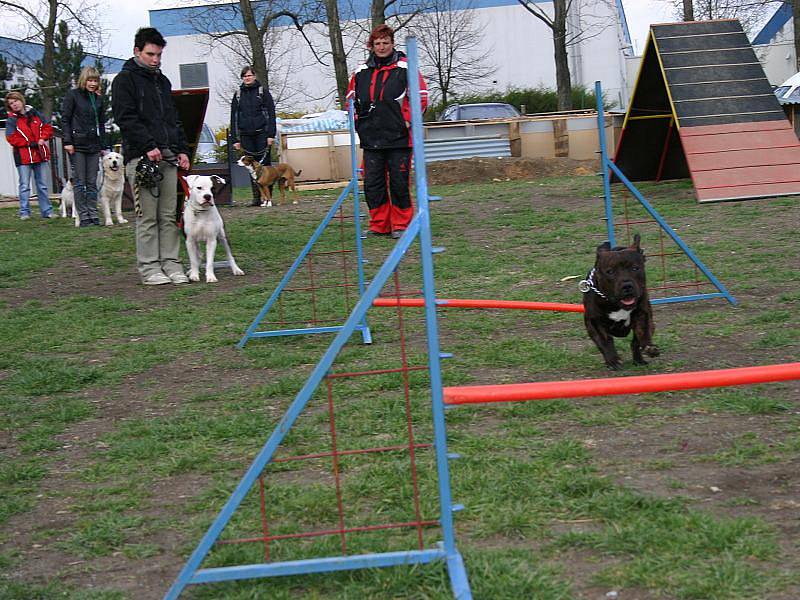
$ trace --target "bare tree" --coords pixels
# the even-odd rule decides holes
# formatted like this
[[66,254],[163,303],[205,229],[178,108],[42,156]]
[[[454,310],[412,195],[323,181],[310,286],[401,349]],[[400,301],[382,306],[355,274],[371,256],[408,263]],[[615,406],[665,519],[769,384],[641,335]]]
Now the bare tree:
[[471,2],[463,3],[456,0],[432,0],[431,8],[417,16],[413,26],[413,32],[417,37],[420,49],[420,59],[422,70],[435,96],[445,104],[459,89],[468,88],[472,90],[485,86],[490,75],[494,70],[495,66],[488,62],[488,56],[491,52],[482,47],[482,34]]
[[793,0],[660,0],[673,6],[675,18],[685,21],[695,20],[699,21],[723,19],[738,19],[746,32],[752,32],[761,25],[770,14],[782,3],[791,3]]
[[43,44],[43,53],[39,67],[30,63],[30,58],[21,56],[19,64],[38,70],[42,103],[42,112],[48,118],[52,117],[54,106],[54,94],[56,83],[55,41],[58,22],[64,22],[75,36],[80,38],[89,46],[100,47],[103,32],[98,13],[98,4],[91,0],[0,0],[0,17],[17,21],[21,20],[26,24],[22,39]]
[[694,21],[693,0],[683,0],[683,21]]

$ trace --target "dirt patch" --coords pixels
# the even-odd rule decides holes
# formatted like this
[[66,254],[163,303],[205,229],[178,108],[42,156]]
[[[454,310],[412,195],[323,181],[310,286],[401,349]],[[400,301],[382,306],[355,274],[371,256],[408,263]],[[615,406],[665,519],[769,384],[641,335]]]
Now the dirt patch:
[[584,176],[594,174],[600,166],[597,160],[578,160],[566,158],[497,157],[499,158],[472,158],[459,160],[434,162],[428,165],[428,179],[432,185],[445,185],[469,182],[494,182],[557,176]]

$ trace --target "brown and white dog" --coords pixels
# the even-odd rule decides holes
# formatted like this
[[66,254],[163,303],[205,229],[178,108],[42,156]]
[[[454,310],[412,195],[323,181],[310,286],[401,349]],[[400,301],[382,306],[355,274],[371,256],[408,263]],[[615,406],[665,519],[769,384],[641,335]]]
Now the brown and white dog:
[[240,158],[237,164],[247,169],[260,190],[262,207],[272,207],[272,194],[269,187],[277,184],[281,198],[280,205],[285,203],[287,187],[294,193],[293,205],[298,203],[295,182],[295,178],[301,174],[302,170],[295,172],[291,166],[285,163],[267,166],[260,164],[255,158],[245,155]]
[[217,176],[190,175],[183,178],[187,184],[189,191],[183,210],[183,226],[186,237],[186,247],[190,262],[189,279],[194,282],[199,281],[200,243],[205,241],[206,251],[206,283],[218,282],[214,272],[214,256],[218,240],[222,243],[227,255],[228,263],[234,275],[245,275],[237,265],[227,239],[222,218],[214,202],[213,190],[214,180],[224,184],[225,180]]
[[121,224],[129,222],[122,216],[122,202],[125,180],[123,160],[123,156],[116,152],[109,152],[101,158],[102,176],[102,184],[99,194],[100,202],[103,210],[105,226],[113,226],[113,221],[111,212],[112,206],[118,223]]

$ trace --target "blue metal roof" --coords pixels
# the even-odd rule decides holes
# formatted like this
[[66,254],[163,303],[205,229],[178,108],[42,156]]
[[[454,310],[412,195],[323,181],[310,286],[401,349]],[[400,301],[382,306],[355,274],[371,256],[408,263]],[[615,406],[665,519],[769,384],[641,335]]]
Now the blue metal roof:
[[753,45],[764,44],[769,44],[780,30],[792,16],[792,6],[788,3],[782,3],[769,20],[751,42]]
[[[188,35],[212,31],[219,32],[242,28],[242,21],[239,7],[238,3],[218,4],[151,10],[149,12],[150,25],[156,28],[166,37]],[[370,19],[370,0],[339,0],[340,20]],[[454,0],[454,7],[463,4],[475,9],[519,5],[516,0]],[[254,11],[261,14],[269,8],[269,2],[253,2]],[[621,20],[624,25],[627,41],[630,42],[621,1],[617,0]],[[275,23],[279,25],[291,25],[289,18],[282,18]],[[531,0],[535,3],[549,3],[553,0]],[[404,13],[402,3],[398,3],[400,13]],[[300,8],[301,0],[292,0]]]
[[[0,54],[10,63],[31,65],[42,58],[44,51],[44,45],[37,43],[0,36]],[[115,74],[119,72],[124,64],[125,60],[101,55],[87,54],[81,66],[94,66],[95,60],[99,58],[105,73],[110,74]]]

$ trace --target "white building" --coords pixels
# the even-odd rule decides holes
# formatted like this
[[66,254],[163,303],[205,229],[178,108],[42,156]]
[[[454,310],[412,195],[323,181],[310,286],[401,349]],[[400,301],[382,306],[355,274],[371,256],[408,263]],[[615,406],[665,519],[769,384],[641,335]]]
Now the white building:
[[[213,43],[205,31],[227,31],[242,27],[238,3],[157,10],[150,11],[150,21],[167,39],[162,68],[176,88],[209,87],[211,92],[205,121],[215,129],[228,124],[230,100],[239,83],[239,72],[244,63],[234,50],[218,42]],[[476,30],[480,32],[482,51],[494,68],[489,87],[498,90],[541,86],[555,90],[554,53],[551,30],[514,0],[456,0],[470,7]],[[569,47],[570,68],[573,84],[593,89],[595,80],[601,80],[607,99],[624,108],[628,98],[625,59],[632,50],[621,0],[579,0],[569,17],[570,30],[586,32],[579,41]],[[275,26],[267,57],[270,70],[270,89],[280,110],[292,112],[311,112],[335,107],[335,82],[332,66],[318,64],[306,43],[289,22]],[[354,69],[365,57],[364,41],[367,35],[369,2],[342,0],[340,5],[349,69]],[[331,49],[324,25],[305,29],[314,46],[323,54]],[[552,2],[542,0],[539,5],[552,15]],[[398,47],[404,43],[398,37]]]

